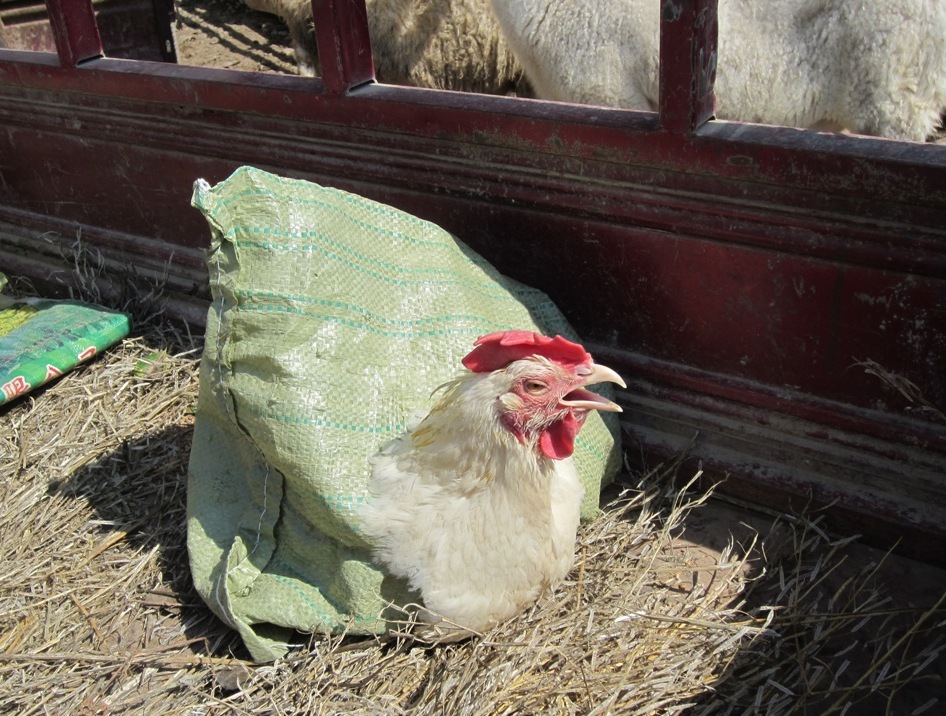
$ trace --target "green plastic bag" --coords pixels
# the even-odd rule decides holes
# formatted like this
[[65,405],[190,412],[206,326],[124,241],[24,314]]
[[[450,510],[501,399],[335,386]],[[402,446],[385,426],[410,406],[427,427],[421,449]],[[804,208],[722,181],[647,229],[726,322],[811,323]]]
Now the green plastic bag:
[[[96,306],[74,301],[60,301],[30,298],[15,300],[0,296],[0,400],[0,404],[10,401],[60,376],[126,336],[130,329],[130,321],[126,315]],[[0,288],[7,281],[3,276]]]
[[[480,334],[514,328],[578,338],[545,294],[502,277],[475,253],[437,226],[385,205],[349,193],[244,167],[213,188],[199,179],[192,202],[206,217],[213,233],[208,262],[212,299],[200,372],[200,393],[188,485],[188,545],[195,587],[215,613],[239,632],[254,659],[267,662],[284,654],[293,631],[365,634],[387,630],[386,606],[416,601],[401,581],[385,575],[371,560],[369,542],[360,534],[358,512],[368,495],[371,456],[431,406],[431,391],[462,371],[460,361]],[[605,423],[595,411],[579,435],[574,458],[588,492],[582,515],[595,516],[601,484],[611,480],[619,465],[616,420]]]

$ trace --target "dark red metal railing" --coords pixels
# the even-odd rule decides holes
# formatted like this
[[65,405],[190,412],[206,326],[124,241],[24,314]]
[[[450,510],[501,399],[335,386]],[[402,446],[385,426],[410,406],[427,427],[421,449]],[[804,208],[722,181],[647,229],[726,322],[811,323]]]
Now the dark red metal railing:
[[91,0],[47,0],[47,8],[59,59],[62,67],[74,67],[84,61],[103,56],[104,52],[92,5]]
[[[666,131],[679,133],[692,132],[714,116],[715,105],[713,90],[716,68],[717,22],[717,0],[679,0],[662,3],[660,50],[660,125]],[[313,17],[324,86],[329,93],[341,94],[375,79],[366,9],[364,0],[313,0]],[[90,0],[46,0],[61,66],[74,67],[84,61],[102,56],[104,52]]]
[[328,91],[334,93],[343,93],[355,87],[375,79],[365,2],[361,0],[313,0],[313,16],[323,80]]
[[718,0],[692,0],[688,2],[662,2],[659,69],[659,110],[661,127],[670,132],[683,133],[693,131],[713,117],[715,111],[714,86],[716,71],[718,22],[717,18]]

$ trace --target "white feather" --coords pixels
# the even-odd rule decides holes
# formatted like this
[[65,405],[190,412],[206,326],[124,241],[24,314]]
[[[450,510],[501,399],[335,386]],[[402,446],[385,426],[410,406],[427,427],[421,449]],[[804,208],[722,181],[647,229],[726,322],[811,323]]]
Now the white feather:
[[419,592],[428,612],[420,616],[434,624],[439,618],[480,633],[529,606],[544,590],[560,583],[572,566],[583,488],[571,459],[552,460],[542,455],[534,444],[523,444],[499,422],[499,396],[506,392],[510,376],[500,372],[469,375],[447,386],[447,393],[416,429],[389,443],[373,459],[373,495],[363,513],[364,533],[377,541],[376,558],[394,575],[407,579],[411,587]]

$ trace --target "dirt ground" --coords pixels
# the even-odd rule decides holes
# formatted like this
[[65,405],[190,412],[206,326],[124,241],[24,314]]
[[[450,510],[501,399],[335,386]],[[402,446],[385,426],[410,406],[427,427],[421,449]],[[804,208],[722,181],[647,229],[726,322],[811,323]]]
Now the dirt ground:
[[288,32],[284,23],[274,15],[251,10],[240,0],[177,0],[176,5],[177,18],[175,35],[179,64],[249,71],[297,74],[297,67]]

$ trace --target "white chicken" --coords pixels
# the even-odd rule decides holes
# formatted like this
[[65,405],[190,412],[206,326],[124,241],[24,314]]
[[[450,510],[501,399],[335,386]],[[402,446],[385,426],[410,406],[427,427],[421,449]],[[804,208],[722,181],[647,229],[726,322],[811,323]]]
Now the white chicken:
[[523,610],[543,592],[561,582],[573,564],[583,487],[571,458],[575,440],[589,410],[620,411],[619,405],[585,389],[606,380],[627,387],[615,371],[596,364],[582,346],[558,336],[552,338],[525,331],[507,331],[480,337],[462,363],[471,372],[441,387],[445,394],[418,426],[386,445],[373,460],[372,495],[363,514],[365,533],[376,540],[375,558],[393,575],[404,578],[422,599],[420,636],[431,639],[453,639],[484,631]]

